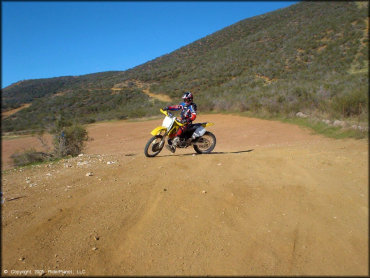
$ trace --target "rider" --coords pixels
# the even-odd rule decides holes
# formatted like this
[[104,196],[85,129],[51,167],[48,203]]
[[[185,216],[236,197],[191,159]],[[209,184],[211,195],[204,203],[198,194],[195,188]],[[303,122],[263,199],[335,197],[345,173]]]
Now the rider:
[[193,101],[193,96],[191,92],[185,92],[183,96],[182,95],[183,103],[182,101],[179,105],[169,106],[164,108],[163,110],[182,110],[180,116],[181,114],[181,120],[180,122],[185,125],[180,127],[175,135],[170,136],[169,143],[170,144],[165,146],[173,153],[174,153],[178,144],[180,140],[179,136],[189,127],[191,126],[192,121],[194,121],[196,117],[197,106]]

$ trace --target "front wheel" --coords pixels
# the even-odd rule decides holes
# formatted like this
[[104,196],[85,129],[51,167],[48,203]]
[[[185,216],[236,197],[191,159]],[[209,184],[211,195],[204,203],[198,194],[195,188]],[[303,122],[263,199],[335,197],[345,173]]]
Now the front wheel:
[[160,135],[156,135],[149,139],[144,149],[144,153],[146,157],[153,157],[159,154],[163,148],[164,144],[164,140],[162,143],[162,138],[164,138]]
[[216,143],[216,138],[213,133],[206,131],[204,135],[197,139],[193,146],[194,149],[197,153],[202,154],[207,154],[211,152],[215,147]]

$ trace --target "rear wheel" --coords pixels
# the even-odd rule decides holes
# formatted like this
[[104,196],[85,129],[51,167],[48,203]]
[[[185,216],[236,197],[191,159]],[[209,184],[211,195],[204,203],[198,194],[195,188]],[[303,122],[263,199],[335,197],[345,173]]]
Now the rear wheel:
[[213,133],[206,131],[204,135],[197,139],[193,146],[194,149],[197,153],[202,154],[207,154],[211,152],[215,147],[216,143],[216,138]]
[[144,153],[146,157],[153,157],[159,154],[163,148],[164,144],[164,141],[161,145],[162,139],[163,137],[160,135],[156,135],[149,139],[144,149]]

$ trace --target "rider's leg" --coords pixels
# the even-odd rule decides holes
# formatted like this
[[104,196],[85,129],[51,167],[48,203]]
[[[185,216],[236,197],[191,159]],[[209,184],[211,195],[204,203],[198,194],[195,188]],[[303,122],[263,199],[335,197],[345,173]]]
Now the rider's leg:
[[178,144],[180,139],[179,136],[181,135],[183,131],[182,127],[179,127],[177,133],[171,136],[169,136],[168,143],[170,143],[166,145],[166,148],[173,153],[175,152],[177,145]]
[[179,127],[179,128],[175,136],[178,137],[182,134],[186,127],[187,126],[183,126]]
[[168,143],[169,145],[173,145],[172,144],[173,139],[176,137],[176,134],[171,134],[170,136],[169,134]]
[[176,147],[180,140],[179,136],[183,133],[186,128],[186,126],[183,126],[179,127],[179,128],[176,134],[175,133],[175,137],[172,141],[172,145],[175,147]]

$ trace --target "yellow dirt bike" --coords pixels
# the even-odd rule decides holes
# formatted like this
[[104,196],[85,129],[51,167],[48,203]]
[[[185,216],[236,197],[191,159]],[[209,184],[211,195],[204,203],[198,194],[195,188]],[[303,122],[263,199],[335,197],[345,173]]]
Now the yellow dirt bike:
[[[216,142],[216,138],[214,134],[206,130],[205,127],[215,125],[212,123],[200,123],[192,124],[181,134],[179,143],[177,144],[177,148],[186,148],[192,146],[197,153],[202,154],[206,154],[211,152],[215,148]],[[144,152],[147,157],[153,157],[159,154],[162,150],[165,144],[165,140],[167,136],[171,137],[171,135],[176,134],[179,127],[183,126],[171,112],[160,109],[160,112],[166,116],[163,121],[162,126],[159,126],[150,132],[154,136],[149,139],[144,149]],[[167,139],[170,141],[172,139]]]

